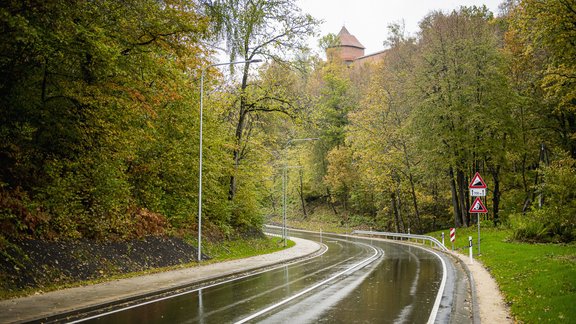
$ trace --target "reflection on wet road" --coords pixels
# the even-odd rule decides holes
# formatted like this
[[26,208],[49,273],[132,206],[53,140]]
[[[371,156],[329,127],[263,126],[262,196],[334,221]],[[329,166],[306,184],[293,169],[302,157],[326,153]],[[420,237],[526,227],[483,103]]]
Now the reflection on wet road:
[[[373,322],[384,323],[427,323],[437,295],[442,277],[442,262],[435,256],[420,248],[367,239],[323,234],[322,242],[329,248],[321,256],[245,277],[187,292],[171,298],[128,309],[91,320],[95,322],[116,323],[138,322],[157,323],[229,323],[243,321],[273,323],[309,323],[313,322],[344,323]],[[294,232],[292,235],[320,242],[319,234]]]

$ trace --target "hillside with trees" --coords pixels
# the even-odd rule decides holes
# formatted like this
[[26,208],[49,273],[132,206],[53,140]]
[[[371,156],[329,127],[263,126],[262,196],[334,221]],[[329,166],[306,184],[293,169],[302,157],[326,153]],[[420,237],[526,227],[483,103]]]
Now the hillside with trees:
[[[387,47],[383,60],[361,66],[349,65],[336,59],[325,61],[306,48],[308,37],[315,37],[319,21],[301,11],[294,1],[198,1],[85,1],[3,2],[0,6],[0,223],[2,248],[23,239],[116,241],[159,235],[186,236],[198,229],[198,209],[200,77],[204,70],[203,228],[221,238],[260,228],[266,220],[277,220],[282,212],[282,170],[287,167],[290,218],[305,221],[316,214],[330,214],[344,226],[368,226],[382,230],[420,233],[447,227],[470,226],[468,182],[479,171],[488,184],[489,223],[513,227],[517,240],[567,242],[576,238],[576,24],[576,5],[571,1],[507,1],[496,17],[484,7],[463,7],[452,12],[432,12],[421,20],[419,33],[408,36],[399,24],[380,31]],[[261,64],[249,63],[216,69],[218,48],[224,47],[230,61],[263,60]],[[323,38],[324,47],[335,43],[334,34]],[[302,142],[290,141],[308,138],[320,139]]]
[[[488,185],[486,226],[512,226],[516,239],[543,242],[571,242],[575,237],[575,138],[574,55],[574,29],[575,7],[572,2],[558,1],[549,9],[536,0],[503,3],[498,17],[483,7],[463,7],[452,12],[432,12],[422,19],[418,35],[407,35],[400,23],[388,26],[385,57],[377,62],[340,62],[336,59],[317,63],[307,78],[307,91],[311,100],[309,117],[294,137],[321,137],[307,149],[295,148],[289,164],[302,164],[306,174],[304,184],[294,183],[292,196],[297,198],[304,190],[304,199],[314,207],[319,199],[331,206],[320,213],[332,213],[340,222],[340,226],[375,228],[383,230],[421,233],[448,227],[466,227],[476,222],[476,217],[468,212],[472,201],[467,187],[476,171],[482,174]],[[294,197],[292,212],[300,215],[303,223],[308,216],[304,205]],[[329,35],[320,42],[329,48],[337,39],[337,35]]]

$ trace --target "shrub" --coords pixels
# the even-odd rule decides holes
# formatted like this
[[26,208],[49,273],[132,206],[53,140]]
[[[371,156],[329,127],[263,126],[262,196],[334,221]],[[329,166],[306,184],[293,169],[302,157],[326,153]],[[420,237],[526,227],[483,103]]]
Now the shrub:
[[537,194],[541,196],[544,203],[543,207],[534,209],[524,215],[516,214],[512,218],[513,238],[520,241],[539,242],[570,242],[576,239],[576,160],[568,156],[566,153],[561,152],[556,155],[559,157],[548,166],[541,167],[539,171],[542,177],[541,183],[537,186]]

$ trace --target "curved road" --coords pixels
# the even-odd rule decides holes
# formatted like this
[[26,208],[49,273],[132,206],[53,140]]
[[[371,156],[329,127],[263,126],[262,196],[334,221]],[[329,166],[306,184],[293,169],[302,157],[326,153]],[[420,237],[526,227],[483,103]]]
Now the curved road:
[[88,322],[111,323],[143,322],[164,323],[237,323],[251,322],[282,323],[336,322],[421,323],[431,322],[446,323],[458,323],[469,322],[469,316],[464,303],[466,296],[466,283],[462,274],[446,256],[417,247],[376,240],[325,234],[321,237],[318,233],[292,232],[296,236],[320,242],[328,248],[320,256],[259,273],[236,277],[226,281],[165,297],[160,300],[135,305],[87,319]]

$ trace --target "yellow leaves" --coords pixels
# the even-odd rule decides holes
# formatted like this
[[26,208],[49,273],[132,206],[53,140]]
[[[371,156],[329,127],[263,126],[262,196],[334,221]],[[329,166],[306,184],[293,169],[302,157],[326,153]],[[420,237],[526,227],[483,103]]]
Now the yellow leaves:
[[327,156],[328,164],[328,169],[324,180],[332,187],[334,191],[340,192],[344,192],[350,189],[356,178],[356,174],[352,162],[352,151],[346,147],[336,147],[329,152]]
[[566,111],[571,111],[572,113],[576,113],[576,64],[570,66],[564,63],[557,66],[549,66],[542,80],[542,86],[546,91],[549,98],[558,98],[557,112]]
[[568,111],[573,113],[576,108],[575,102],[576,96],[575,84],[576,72],[576,45],[573,40],[576,39],[576,27],[573,22],[576,21],[576,13],[568,2],[555,1],[547,2],[532,0],[525,0],[515,7],[510,16],[510,29],[509,33],[513,33],[521,43],[521,52],[518,48],[518,42],[513,42],[512,38],[507,38],[507,45],[515,54],[524,56],[539,63],[533,67],[542,77],[540,81],[542,89],[546,92],[547,98],[556,104],[557,112]]
[[136,100],[140,102],[142,102],[146,101],[146,99],[144,95],[139,90],[135,89],[126,89],[126,91],[132,100]]

